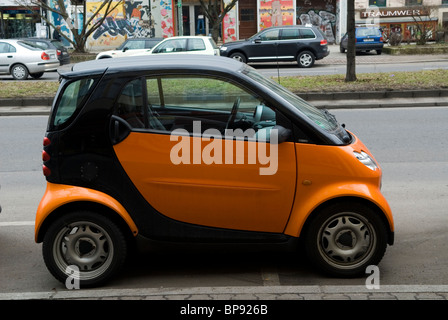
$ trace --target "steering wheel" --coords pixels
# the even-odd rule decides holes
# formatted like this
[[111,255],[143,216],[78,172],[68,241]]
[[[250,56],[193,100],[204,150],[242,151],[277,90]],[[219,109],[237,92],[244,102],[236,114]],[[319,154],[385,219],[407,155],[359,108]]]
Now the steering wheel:
[[236,117],[239,107],[241,101],[240,97],[237,97],[234,102],[230,115],[230,116],[227,123],[226,128],[227,129],[232,127],[235,121]]

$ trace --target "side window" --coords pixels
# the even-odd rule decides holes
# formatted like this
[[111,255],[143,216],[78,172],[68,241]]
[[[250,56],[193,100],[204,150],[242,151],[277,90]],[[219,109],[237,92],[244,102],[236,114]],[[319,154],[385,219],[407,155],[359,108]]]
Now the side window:
[[265,105],[259,98],[235,84],[219,79],[207,77],[179,77],[150,78],[146,79],[148,98],[148,106],[153,111],[149,115],[150,121],[157,121],[161,123],[167,132],[180,129],[190,133],[202,133],[209,129],[213,129],[217,132],[225,133],[227,129],[242,132],[251,129],[254,134],[267,128],[272,128],[276,123],[276,115],[274,111]]
[[56,111],[55,116],[53,120],[53,125],[58,126],[67,122],[75,113],[78,110],[82,107],[88,96],[94,83],[94,79],[81,79],[70,83],[63,90],[61,97],[56,107]]
[[127,47],[129,49],[143,49],[145,48],[145,44],[144,40],[136,40],[134,41],[130,41],[124,46]]
[[299,29],[295,28],[289,28],[285,29],[282,29],[281,39],[284,40],[300,39],[299,38]]
[[314,30],[308,29],[300,29],[300,38],[305,39],[314,39],[316,37],[313,31]]
[[166,41],[153,51],[153,53],[166,53],[179,52],[186,51],[187,41],[187,39],[172,39]]
[[275,30],[270,30],[261,34],[260,39],[263,41],[267,41],[278,40],[279,38],[279,30],[277,29]]
[[203,40],[202,39],[198,39],[194,38],[189,40],[188,51],[198,51],[205,50],[206,48]]
[[15,47],[7,43],[1,42],[0,43],[0,53],[5,53],[16,52],[16,51]]
[[144,113],[142,80],[140,78],[132,81],[125,86],[120,95],[117,101],[116,110],[115,114],[128,122],[129,125],[133,128],[145,128],[145,118]]

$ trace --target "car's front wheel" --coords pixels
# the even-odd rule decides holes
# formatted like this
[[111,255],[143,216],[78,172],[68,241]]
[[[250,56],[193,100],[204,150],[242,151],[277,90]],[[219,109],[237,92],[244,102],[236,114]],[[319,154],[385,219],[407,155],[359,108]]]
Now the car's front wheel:
[[315,61],[315,58],[312,52],[308,51],[304,51],[298,54],[297,60],[299,67],[304,68],[308,68],[313,66]]
[[355,203],[339,203],[330,206],[322,210],[310,224],[305,236],[305,249],[310,260],[321,270],[334,276],[351,277],[358,276],[364,274],[368,265],[376,265],[381,261],[386,249],[388,236],[386,227],[379,215],[370,208],[364,205]]
[[244,54],[237,52],[232,54],[231,53],[230,58],[234,59],[243,63],[246,63],[247,61],[247,60]]
[[28,70],[25,65],[19,64],[15,64],[11,69],[11,74],[15,80],[23,80],[27,79],[29,74]]
[[120,270],[126,258],[127,246],[123,233],[117,225],[109,219],[97,213],[88,211],[80,211],[66,214],[53,222],[45,234],[43,242],[43,256],[47,267],[54,277],[67,285],[67,281],[78,283],[80,287],[91,287],[101,285]]
[[38,72],[40,73],[36,73],[30,74],[33,79],[38,79],[42,77],[44,73],[45,72]]

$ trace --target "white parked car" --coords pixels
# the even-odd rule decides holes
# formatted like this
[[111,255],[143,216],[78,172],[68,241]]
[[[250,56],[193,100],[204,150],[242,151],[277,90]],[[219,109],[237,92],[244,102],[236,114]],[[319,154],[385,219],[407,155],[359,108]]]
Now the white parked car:
[[167,54],[171,53],[182,54],[199,54],[214,55],[219,56],[220,54],[219,48],[211,37],[207,36],[176,36],[167,38],[158,44],[151,50],[149,52],[145,52],[137,55],[158,54]]
[[156,45],[164,39],[162,38],[130,38],[124,42],[115,50],[111,50],[100,52],[96,57],[97,61],[99,59],[112,58],[123,57],[133,55],[140,53],[149,51]]
[[52,71],[56,71],[60,64],[58,59],[56,50],[51,49],[45,50],[34,44],[25,40],[9,39],[0,39],[0,74],[7,74],[12,75],[15,80],[23,80],[27,79],[29,75],[36,79],[40,78],[45,72]]

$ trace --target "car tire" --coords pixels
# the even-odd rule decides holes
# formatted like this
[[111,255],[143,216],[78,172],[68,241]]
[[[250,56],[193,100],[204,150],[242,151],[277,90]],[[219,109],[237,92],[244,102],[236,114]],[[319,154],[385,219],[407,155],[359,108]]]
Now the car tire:
[[379,56],[380,54],[381,56],[382,50],[376,50],[376,51]]
[[377,265],[381,260],[386,250],[388,237],[387,230],[385,224],[379,215],[369,207],[358,203],[337,203],[327,207],[320,211],[310,223],[305,234],[305,250],[309,259],[317,268],[330,275],[340,277],[354,277],[364,275],[368,265]]
[[15,64],[11,69],[11,74],[15,80],[25,80],[27,79],[29,74],[28,70],[25,65],[21,64]]
[[340,47],[340,53],[345,53],[346,49],[344,49],[341,45]]
[[315,58],[313,53],[309,51],[303,51],[299,53],[297,57],[297,62],[300,68],[309,68],[313,66],[315,61]]
[[231,54],[229,57],[238,61],[243,62],[241,63],[246,63],[247,61],[247,59],[245,55],[241,53],[238,52]]
[[123,233],[119,227],[108,218],[98,213],[87,211],[77,211],[65,214],[51,224],[44,237],[42,250],[45,263],[51,274],[57,279],[67,285],[69,280],[78,283],[80,287],[90,287],[99,286],[116,274],[122,267],[125,261],[127,253],[127,244]]
[[42,77],[44,73],[45,72],[38,72],[40,73],[36,73],[30,74],[33,79],[38,79]]

